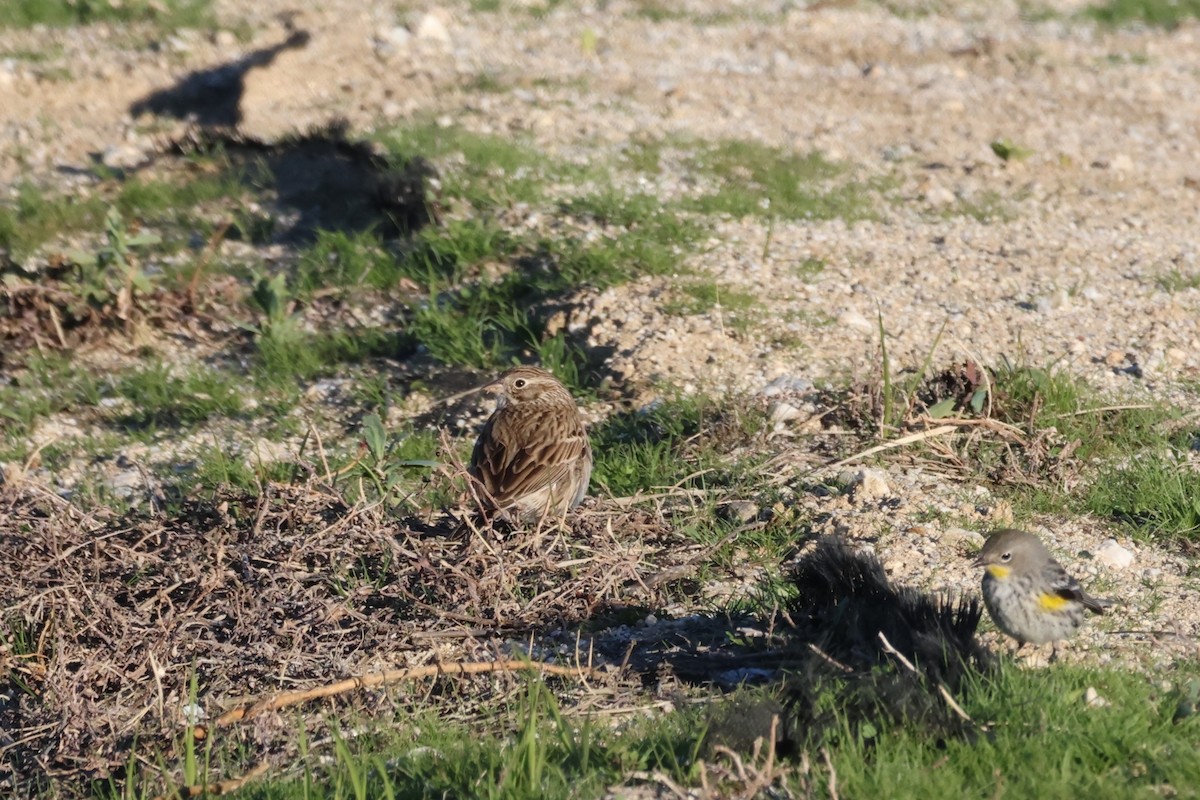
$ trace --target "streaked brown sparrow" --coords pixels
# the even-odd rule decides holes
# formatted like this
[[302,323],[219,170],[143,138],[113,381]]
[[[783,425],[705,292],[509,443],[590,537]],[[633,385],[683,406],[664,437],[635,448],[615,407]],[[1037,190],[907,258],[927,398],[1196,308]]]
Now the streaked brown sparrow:
[[482,429],[473,451],[469,472],[477,482],[477,492],[487,511],[501,511],[531,522],[552,515],[561,516],[579,504],[586,494],[593,465],[591,448],[578,407],[567,389],[550,372],[530,366],[520,366],[509,370],[482,390],[497,395],[497,407]]

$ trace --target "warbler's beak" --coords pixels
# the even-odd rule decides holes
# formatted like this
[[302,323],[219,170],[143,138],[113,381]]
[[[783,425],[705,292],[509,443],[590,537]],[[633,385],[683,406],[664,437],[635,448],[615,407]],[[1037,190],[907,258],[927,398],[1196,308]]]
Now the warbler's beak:
[[981,568],[986,566],[986,562],[984,560],[982,556],[980,556],[973,561],[971,565],[974,568]]

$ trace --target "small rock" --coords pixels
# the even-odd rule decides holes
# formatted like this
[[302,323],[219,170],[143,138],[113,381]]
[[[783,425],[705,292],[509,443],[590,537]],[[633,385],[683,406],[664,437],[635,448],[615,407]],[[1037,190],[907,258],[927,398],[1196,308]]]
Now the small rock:
[[1105,358],[1106,365],[1110,367],[1117,367],[1123,365],[1126,361],[1128,356],[1126,352],[1122,350],[1114,350],[1107,354]]
[[780,401],[772,405],[770,412],[770,418],[772,423],[779,424],[787,422],[800,417],[802,413],[800,409],[784,401]]
[[942,535],[942,539],[953,544],[969,544],[979,548],[984,544],[985,538],[980,532],[972,531],[959,527],[946,528]]
[[145,482],[141,471],[136,468],[121,470],[105,481],[108,487],[116,497],[127,499],[133,496],[136,490],[144,486]]
[[790,375],[781,375],[759,390],[758,394],[765,397],[769,397],[785,393],[802,393],[810,391],[813,387],[812,381],[804,378]]
[[107,146],[101,154],[101,162],[107,167],[114,169],[128,169],[141,165],[146,159],[146,154],[141,148],[128,144]]
[[1109,701],[1100,695],[1095,688],[1090,686],[1086,689],[1084,698],[1085,704],[1089,708],[1098,708],[1110,705]]
[[1172,365],[1177,366],[1182,365],[1187,361],[1188,353],[1180,348],[1171,347],[1166,349],[1164,356],[1165,360]]
[[213,42],[218,48],[225,49],[232,49],[237,43],[237,38],[231,31],[222,29],[216,32],[213,38]]
[[180,709],[185,722],[189,725],[197,725],[208,717],[203,707],[195,703],[190,703],[185,705]]
[[414,35],[420,40],[437,42],[447,45],[451,43],[450,33],[443,18],[447,15],[439,9],[435,9],[423,15],[414,26]]
[[759,511],[758,505],[750,501],[739,500],[728,503],[723,508],[723,516],[728,520],[742,524],[746,524],[754,521],[758,517]]
[[1094,554],[1097,562],[1115,571],[1123,570],[1131,565],[1134,561],[1134,556],[1131,552],[1120,545],[1113,538],[1104,541]]
[[1048,313],[1054,310],[1064,310],[1069,309],[1071,304],[1069,295],[1066,290],[1059,290],[1055,292],[1038,298],[1034,304],[1039,313]]
[[869,331],[874,330],[874,324],[868,319],[852,309],[842,313],[838,318],[838,324],[843,326],[860,330]]
[[1131,157],[1125,153],[1120,153],[1112,158],[1109,164],[1110,168],[1115,171],[1126,172],[1131,172],[1134,168],[1134,163]]
[[248,462],[252,465],[276,463],[291,458],[291,450],[286,444],[269,440],[261,437],[255,443],[249,454]]
[[565,311],[560,309],[554,312],[545,323],[544,330],[544,338],[552,338],[567,327],[567,315]]
[[846,483],[851,490],[855,501],[864,502],[883,498],[892,494],[891,489],[883,472],[879,470],[865,468],[851,475]]
[[403,47],[407,45],[413,36],[405,26],[393,26],[380,29],[376,34],[379,39],[397,47]]
[[924,196],[925,200],[930,204],[936,206],[945,206],[955,201],[955,197],[954,193],[945,187],[934,185],[926,190]]

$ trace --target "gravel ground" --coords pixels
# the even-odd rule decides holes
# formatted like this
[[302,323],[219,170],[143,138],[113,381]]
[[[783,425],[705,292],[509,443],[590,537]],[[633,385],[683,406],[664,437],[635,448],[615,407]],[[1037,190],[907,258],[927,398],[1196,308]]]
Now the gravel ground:
[[[870,3],[684,3],[679,18],[651,21],[633,1],[556,8],[541,18],[519,4],[505,13],[475,13],[464,3],[397,12],[394,4],[330,0],[317,12],[274,0],[246,6],[227,0],[216,4],[223,31],[165,35],[95,26],[81,29],[0,31],[0,53],[46,51],[46,61],[0,57],[0,179],[68,186],[97,157],[110,166],[135,166],[185,122],[130,109],[197,70],[240,75],[240,105],[226,110],[247,134],[270,139],[344,117],[360,133],[427,114],[482,132],[524,134],[551,154],[575,160],[618,155],[634,138],[745,139],[824,154],[849,166],[851,178],[890,185],[869,221],[778,222],[768,238],[763,220],[721,220],[689,267],[759,299],[749,330],[727,327],[722,311],[684,318],[663,314],[663,299],[678,278],[649,278],[602,292],[580,291],[569,322],[596,346],[613,347],[612,371],[647,386],[655,379],[718,393],[755,393],[777,380],[817,384],[866,373],[879,366],[877,318],[883,319],[896,365],[919,365],[945,326],[936,360],[1055,362],[1121,399],[1153,397],[1193,406],[1200,374],[1200,288],[1163,288],[1164,275],[1200,276],[1200,126],[1200,27],[1191,22],[1173,31],[1107,31],[1072,16],[1080,3],[1049,3],[1046,21],[1023,20],[1014,2],[949,4],[941,13],[898,14]],[[1085,583],[1125,601],[1115,613],[1092,626],[1069,657],[1159,665],[1197,648],[1194,560],[1122,539],[1134,563],[1117,570],[1092,557],[1111,534],[1099,521],[1046,519],[1040,531]],[[897,580],[974,591],[977,578],[966,566],[978,535],[956,527],[915,521],[931,507],[985,526],[1006,517],[985,488],[949,483],[942,475],[896,468],[849,497],[803,497],[829,530],[873,541]],[[690,177],[669,168],[641,189],[668,199],[684,191]],[[1032,151],[1022,160],[1001,160],[989,145],[1004,138]],[[1004,213],[981,222],[963,209],[991,202]],[[493,77],[504,90],[486,94],[470,87],[480,74]],[[812,258],[826,265],[817,275],[802,268]]]

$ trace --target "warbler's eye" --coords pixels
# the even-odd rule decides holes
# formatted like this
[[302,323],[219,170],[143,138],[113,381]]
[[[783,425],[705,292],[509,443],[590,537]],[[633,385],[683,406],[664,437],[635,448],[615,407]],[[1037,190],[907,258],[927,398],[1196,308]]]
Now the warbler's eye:
[[1012,556],[1012,552],[1006,552],[1001,555],[1001,561],[1007,562],[1011,560]]
[[517,379],[514,383],[514,387],[518,389],[524,388],[527,384],[527,381],[524,379]]

